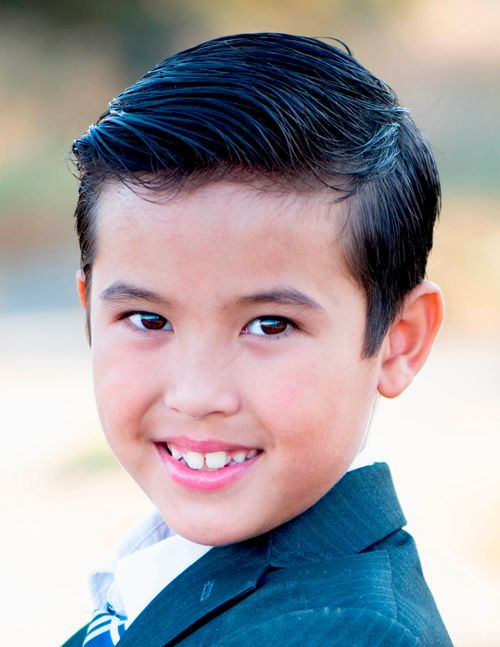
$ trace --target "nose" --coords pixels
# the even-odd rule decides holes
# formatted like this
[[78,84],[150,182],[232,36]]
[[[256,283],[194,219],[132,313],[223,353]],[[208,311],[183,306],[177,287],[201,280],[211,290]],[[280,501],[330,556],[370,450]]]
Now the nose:
[[198,352],[184,353],[180,361],[170,373],[164,393],[164,401],[169,410],[194,418],[202,418],[215,414],[227,416],[232,415],[237,412],[240,406],[238,392],[235,382],[232,378],[229,362],[225,361],[220,357],[215,357],[212,353],[204,356],[198,348]]

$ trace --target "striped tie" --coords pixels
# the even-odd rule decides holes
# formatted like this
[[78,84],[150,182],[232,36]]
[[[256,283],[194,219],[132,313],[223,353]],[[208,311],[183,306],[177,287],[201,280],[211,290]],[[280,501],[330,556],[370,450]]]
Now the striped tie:
[[99,609],[94,611],[92,619],[87,630],[87,634],[82,647],[114,647],[125,632],[127,627],[127,617],[115,612],[109,602],[105,610]]

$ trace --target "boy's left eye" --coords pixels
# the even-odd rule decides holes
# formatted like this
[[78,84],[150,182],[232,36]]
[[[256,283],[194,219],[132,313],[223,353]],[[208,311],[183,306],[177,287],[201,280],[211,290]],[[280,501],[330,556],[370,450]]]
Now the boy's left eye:
[[136,312],[128,316],[129,320],[134,327],[140,330],[158,331],[161,330],[174,330],[169,320],[157,314],[146,312]]
[[249,322],[242,330],[242,334],[251,334],[263,336],[280,336],[287,333],[294,327],[291,321],[282,317],[277,317],[268,316],[257,318]]

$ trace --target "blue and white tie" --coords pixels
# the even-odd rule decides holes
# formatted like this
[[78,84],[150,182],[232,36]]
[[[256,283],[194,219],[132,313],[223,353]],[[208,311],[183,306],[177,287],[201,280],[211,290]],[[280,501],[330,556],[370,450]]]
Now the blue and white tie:
[[118,614],[109,603],[106,609],[99,609],[94,611],[92,619],[87,630],[87,634],[82,647],[114,647],[125,632],[127,627],[127,619],[125,615]]

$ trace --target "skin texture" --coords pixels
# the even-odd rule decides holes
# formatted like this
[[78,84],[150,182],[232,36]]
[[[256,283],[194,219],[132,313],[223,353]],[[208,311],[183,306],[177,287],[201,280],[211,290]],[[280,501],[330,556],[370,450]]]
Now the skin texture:
[[[377,391],[392,398],[404,389],[423,364],[442,318],[440,291],[428,282],[415,288],[375,357],[361,359],[366,319],[365,295],[345,268],[339,236],[343,213],[327,192],[294,193],[263,190],[248,184],[218,182],[168,197],[146,199],[120,184],[107,185],[98,203],[97,254],[93,268],[90,301],[92,344],[96,400],[105,435],[117,458],[155,504],[168,524],[184,537],[201,544],[220,545],[243,540],[276,527],[310,507],[340,479],[363,444]],[[259,449],[259,456],[236,480],[216,490],[190,489],[174,481],[160,458],[158,443],[180,439]],[[315,306],[244,297],[283,290],[301,291]],[[79,274],[78,289],[83,306],[87,307],[84,280]],[[122,284],[150,294],[126,294]],[[163,328],[144,331],[144,325]]]

